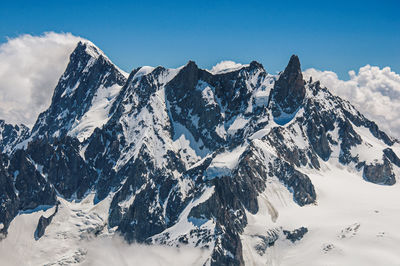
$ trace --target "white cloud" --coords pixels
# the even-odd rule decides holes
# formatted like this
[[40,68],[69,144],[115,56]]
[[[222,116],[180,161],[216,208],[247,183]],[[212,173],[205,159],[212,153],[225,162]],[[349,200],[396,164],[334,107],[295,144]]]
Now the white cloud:
[[210,72],[214,74],[218,74],[235,70],[242,68],[245,65],[231,61],[221,61],[221,62],[211,68]]
[[319,79],[321,83],[335,94],[349,101],[363,114],[368,118],[376,122],[384,131],[397,138],[400,138],[400,75],[394,72],[388,67],[381,69],[375,66],[366,65],[360,68],[358,72],[353,71],[349,71],[349,75],[350,79],[346,81],[339,79],[336,73],[329,71],[320,71],[312,68],[304,71],[304,75],[307,80],[311,75],[314,81]]
[[23,123],[29,126],[33,125],[39,113],[43,111],[49,106],[52,95],[59,78],[65,70],[69,60],[69,55],[75,47],[78,41],[82,39],[69,33],[64,34],[49,32],[39,36],[34,36],[27,34],[11,39],[8,39],[6,43],[0,45],[0,119],[4,119],[9,123]]
[[[75,265],[88,266],[107,266],[111,265],[120,266],[135,265],[158,266],[178,266],[185,265],[202,266],[209,257],[212,250],[185,246],[176,247],[156,245],[133,244],[129,244],[117,235],[110,237],[102,237],[83,240],[78,245],[64,246],[69,248],[60,253],[47,252],[42,246],[51,244],[52,239],[42,239],[30,245],[28,252],[24,247],[27,245],[19,242],[22,238],[33,237],[33,233],[23,230],[17,238],[10,241],[6,237],[7,243],[0,242],[0,251],[1,265],[15,266],[20,265],[26,265],[26,261],[31,263],[28,265],[64,265],[69,262]],[[76,253],[78,250],[83,252],[82,256]],[[69,238],[64,241],[69,241]]]
[[155,245],[145,245],[135,244],[129,245],[118,237],[110,238],[99,239],[89,242],[87,246],[87,255],[83,264],[83,266],[95,265],[97,266],[120,265],[132,265],[137,263],[137,265],[158,266],[174,266],[187,265],[200,266],[204,264],[210,254],[210,250],[203,250],[199,248],[193,248],[185,246],[182,246],[178,248],[174,247]]

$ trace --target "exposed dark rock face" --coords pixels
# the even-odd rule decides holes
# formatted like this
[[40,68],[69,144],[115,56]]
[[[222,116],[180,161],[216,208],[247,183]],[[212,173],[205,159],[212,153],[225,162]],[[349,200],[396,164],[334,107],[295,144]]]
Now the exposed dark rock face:
[[276,241],[280,239],[284,239],[285,238],[293,243],[294,243],[301,240],[308,231],[308,229],[304,227],[299,228],[292,231],[285,230],[281,228],[276,228],[268,230],[265,235],[254,235],[251,237],[258,239],[258,243],[254,247],[257,252],[260,256],[263,256],[268,248],[275,245]]
[[274,117],[279,117],[282,113],[291,114],[295,112],[300,106],[305,96],[306,89],[305,88],[305,82],[302,75],[299,58],[295,55],[292,55],[288,64],[286,68],[279,78],[276,82],[273,89],[271,96],[272,96],[272,104],[271,106]]
[[9,172],[13,173],[15,189],[18,191],[19,203],[19,210],[25,210],[34,209],[41,205],[54,205],[56,202],[56,193],[53,186],[48,182],[43,174],[38,170],[38,166],[33,162],[32,162],[27,154],[24,150],[17,150],[10,160]]
[[85,160],[79,155],[79,147],[80,143],[77,139],[66,136],[65,137],[57,139],[52,144],[46,139],[40,139],[32,141],[27,147],[26,152],[33,161],[42,167],[42,172],[46,175],[48,180],[57,190],[64,197],[68,199],[75,198],[81,199],[92,187],[97,178],[97,172],[85,162]]
[[283,230],[283,232],[287,239],[291,241],[293,243],[297,242],[295,241],[300,241],[308,231],[308,229],[304,227],[300,227],[300,228],[293,230],[294,231]]
[[14,149],[17,144],[22,142],[23,141],[28,137],[29,133],[29,128],[22,124],[18,125],[14,125],[8,124],[3,120],[0,120],[0,152],[3,153],[10,153]]
[[0,222],[1,226],[0,233],[3,237],[7,235],[7,230],[13,218],[21,211],[31,210],[44,205],[50,206],[56,204],[56,194],[54,189],[51,184],[48,183],[42,173],[37,169],[37,165],[34,164],[23,150],[17,150],[10,159],[7,156],[0,154],[0,198],[1,202],[0,211]]
[[272,229],[274,230],[269,230],[265,236],[263,235],[255,235],[252,237],[259,238],[260,241],[255,247],[256,250],[259,255],[264,255],[267,249],[268,248],[274,245],[277,240],[279,239],[279,235],[280,231],[279,229]]
[[95,191],[96,189],[96,197],[98,201],[102,200],[106,197],[113,187],[116,187],[122,181],[122,177],[117,175],[115,170],[113,168],[121,153],[120,147],[125,145],[123,136],[122,138],[117,137],[117,133],[123,130],[113,124],[102,129],[96,128],[89,141],[86,145],[87,145],[84,155],[87,164],[91,166],[95,169],[102,169],[99,173]]
[[339,161],[344,164],[348,164],[352,162],[357,162],[357,159],[351,155],[351,151],[350,153],[351,148],[362,143],[362,139],[361,138],[354,129],[349,120],[343,120],[339,121],[340,125],[339,136],[343,139],[341,143],[341,148],[342,152],[339,157]]
[[19,209],[19,201],[18,197],[15,192],[12,176],[7,172],[6,168],[8,161],[4,155],[0,154],[0,222],[3,226],[0,230],[0,239],[7,234],[7,230],[11,221],[16,215]]
[[[250,146],[242,155],[237,168],[231,176],[223,176],[208,181],[215,187],[215,192],[211,198],[205,202],[192,209],[189,215],[198,219],[215,217],[221,224],[226,229],[217,236],[221,239],[221,243],[226,243],[223,248],[233,254],[235,259],[227,259],[223,252],[217,249],[213,253],[216,262],[229,263],[235,265],[242,265],[244,261],[241,261],[242,252],[238,248],[241,244],[239,235],[247,224],[247,219],[244,211],[246,210],[254,214],[258,213],[258,207],[257,196],[265,189],[267,176],[275,175],[294,192],[294,197],[297,203],[302,206],[314,202],[316,197],[313,185],[307,176],[295,170],[288,164],[278,159],[271,165],[263,165],[262,159],[258,153],[256,147]],[[234,230],[230,230],[227,228],[233,228]]]
[[395,184],[396,180],[393,171],[392,167],[389,160],[385,157],[384,156],[383,162],[382,164],[378,163],[374,164],[368,164],[364,165],[363,175],[365,179],[365,180],[378,184],[391,185]]
[[272,82],[272,78],[269,78],[262,65],[254,61],[250,65],[239,70],[213,75],[207,71],[199,69],[195,63],[191,61],[165,86],[166,92],[166,98],[170,107],[170,112],[172,120],[184,125],[191,133],[194,137],[196,141],[200,139],[206,148],[214,150],[228,144],[238,142],[243,139],[243,132],[239,130],[234,136],[223,135],[216,129],[225,127],[233,119],[237,116],[243,114],[250,119],[254,117],[254,114],[261,115],[266,115],[265,106],[254,106],[252,112],[245,113],[253,104],[252,94],[256,88],[265,86],[265,83]]
[[56,214],[58,211],[58,205],[56,205],[56,208],[53,214],[52,214],[48,217],[46,217],[42,215],[39,219],[37,227],[34,233],[34,236],[36,240],[40,239],[45,233],[47,226],[49,226],[53,218]]
[[234,186],[230,186],[234,191],[235,196],[239,198],[243,206],[250,212],[254,214],[258,213],[258,205],[257,198],[258,194],[265,190],[265,182],[268,175],[268,171],[267,167],[263,163],[263,161],[259,158],[255,152],[255,148],[251,147],[243,154],[241,159],[236,170],[234,171],[233,175],[235,182]]
[[385,156],[395,165],[399,167],[400,167],[400,158],[395,154],[391,148],[388,148],[383,150]]
[[272,168],[272,173],[278,177],[293,193],[294,200],[301,206],[307,205],[315,202],[316,198],[316,194],[313,186],[308,176],[296,170],[293,166],[286,162],[283,162],[278,159],[274,161]]
[[326,132],[326,130],[318,116],[310,118],[314,121],[314,123],[310,123],[307,128],[307,134],[313,149],[319,157],[325,161],[329,159],[330,156],[332,151],[330,147]]
[[[284,160],[290,164],[294,165],[298,167],[305,166],[309,166],[314,168],[319,169],[320,165],[319,163],[317,154],[310,149],[303,149],[298,147],[292,139],[288,139],[283,135],[287,134],[288,130],[293,134],[297,134],[292,127],[285,128],[277,127],[273,128],[265,138],[270,144]],[[301,131],[302,137],[306,137],[305,133]]]
[[[201,139],[205,146],[208,148],[225,141],[217,133],[214,129],[221,123],[223,122],[220,106],[213,102],[208,102],[202,95],[202,90],[206,89],[207,83],[199,84],[202,80],[206,80],[210,79],[211,74],[206,71],[198,69],[197,65],[193,61],[189,61],[185,67],[177,74],[175,78],[171,80],[166,87],[166,98],[172,108],[171,109],[171,118],[175,121],[183,125],[188,128],[195,138],[197,140]],[[211,99],[215,97],[213,90],[209,87],[208,92]],[[205,133],[201,132],[201,128],[208,129]],[[187,116],[181,114],[188,114]],[[192,99],[198,99],[195,101]]]
[[[213,251],[211,261],[212,265],[244,265],[242,254],[242,246],[239,234],[242,233],[247,221],[244,210],[239,198],[234,194],[238,186],[234,180],[226,176],[219,178],[213,179],[211,183],[214,185],[214,190],[215,192],[208,200],[192,209],[189,215],[191,217],[206,219],[216,219],[216,226],[214,236],[216,239],[216,246]],[[228,256],[227,257],[227,253],[232,255]]]

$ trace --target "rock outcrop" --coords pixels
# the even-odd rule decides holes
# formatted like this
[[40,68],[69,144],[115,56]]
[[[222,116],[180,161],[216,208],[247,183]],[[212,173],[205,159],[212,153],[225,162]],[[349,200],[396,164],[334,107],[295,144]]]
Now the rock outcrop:
[[274,117],[279,117],[283,115],[290,115],[294,113],[300,106],[305,96],[306,91],[305,86],[305,82],[302,75],[299,58],[295,55],[292,55],[288,64],[283,73],[279,77],[279,78],[275,83],[273,90],[271,94],[272,99],[271,106]]

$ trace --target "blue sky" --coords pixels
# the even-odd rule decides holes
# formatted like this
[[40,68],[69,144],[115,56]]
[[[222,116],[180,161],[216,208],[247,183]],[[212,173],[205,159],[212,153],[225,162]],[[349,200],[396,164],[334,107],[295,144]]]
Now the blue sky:
[[0,11],[0,42],[6,42],[6,37],[14,37],[26,33],[37,35],[47,31],[70,32],[93,41],[119,66],[127,71],[142,65],[162,65],[168,67],[180,66],[190,59],[195,60],[200,67],[208,68],[222,60],[231,60],[242,63],[247,63],[253,60],[261,62],[268,72],[274,73],[284,68],[291,54],[299,54],[303,69],[313,67],[318,69],[335,71],[343,78],[347,78],[347,71],[369,64],[382,67],[389,66],[398,73],[400,72],[400,1],[157,1],[71,1],[2,1]]

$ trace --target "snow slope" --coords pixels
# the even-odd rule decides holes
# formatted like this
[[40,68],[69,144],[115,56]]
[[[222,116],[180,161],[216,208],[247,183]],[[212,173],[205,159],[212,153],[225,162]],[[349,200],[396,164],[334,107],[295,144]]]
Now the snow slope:
[[92,101],[90,109],[84,114],[82,118],[74,123],[71,128],[68,134],[71,136],[75,137],[82,141],[90,136],[93,132],[95,128],[99,128],[105,124],[108,120],[110,116],[109,113],[111,107],[116,97],[120,91],[122,87],[117,84],[115,84],[108,88],[100,86],[95,95]]
[[8,236],[0,242],[0,265],[15,266],[25,265],[29,266],[44,265],[130,265],[134,261],[140,261],[142,265],[203,265],[210,253],[196,248],[184,247],[180,249],[163,246],[129,245],[116,235],[113,228],[107,227],[108,212],[111,196],[95,205],[93,203],[94,193],[90,195],[80,202],[69,202],[59,198],[60,202],[59,209],[51,224],[46,229],[46,234],[38,240],[33,237],[40,215],[47,217],[54,213],[55,207],[32,212],[20,213],[13,221],[10,227]]
[[[400,233],[398,226],[400,219],[400,186],[397,184],[393,186],[379,186],[365,181],[355,173],[350,173],[333,162],[329,162],[324,165],[325,169],[321,172],[307,172],[315,187],[317,195],[317,204],[301,207],[293,203],[292,196],[289,192],[281,183],[272,181],[267,184],[267,188],[259,197],[260,211],[255,215],[247,213],[249,223],[242,237],[244,249],[244,258],[247,265],[399,265],[400,255],[398,248],[400,241]],[[265,254],[260,256],[254,248],[258,244],[256,235],[264,235],[271,229],[280,231],[280,237],[272,247],[267,248]],[[283,237],[282,230],[293,230],[303,226],[309,229],[301,241],[293,243]]]

